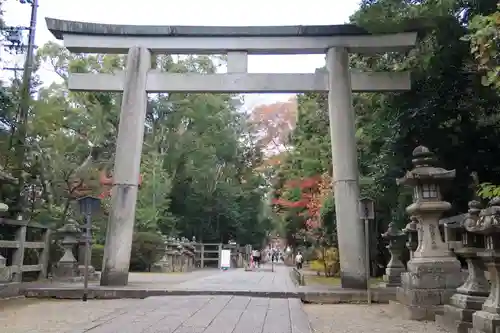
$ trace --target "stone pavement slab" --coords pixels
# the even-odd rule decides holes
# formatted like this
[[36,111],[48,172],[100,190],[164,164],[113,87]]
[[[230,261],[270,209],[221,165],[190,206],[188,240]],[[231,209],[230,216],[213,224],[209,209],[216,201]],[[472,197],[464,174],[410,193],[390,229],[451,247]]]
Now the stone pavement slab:
[[311,333],[306,314],[302,310],[300,300],[294,299],[284,299],[256,298],[236,296],[198,296],[176,297],[155,297],[144,300],[139,304],[112,313],[76,328],[63,332],[67,333],[164,333]]

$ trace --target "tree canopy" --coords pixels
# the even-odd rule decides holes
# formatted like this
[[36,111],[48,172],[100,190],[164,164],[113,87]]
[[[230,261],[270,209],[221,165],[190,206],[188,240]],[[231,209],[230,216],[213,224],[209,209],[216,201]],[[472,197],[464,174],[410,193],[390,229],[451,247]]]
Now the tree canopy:
[[[250,243],[260,245],[267,235],[271,225],[265,209],[266,182],[261,173],[255,170],[262,157],[260,149],[251,139],[248,116],[235,108],[238,97],[225,94],[218,95],[173,93],[152,95],[149,99],[146,120],[146,128],[141,167],[141,183],[137,204],[135,228],[139,232],[152,232],[172,236],[193,237],[206,242],[227,242],[231,239],[242,244]],[[58,226],[64,223],[70,218],[80,219],[74,202],[80,195],[89,194],[102,198],[102,211],[96,222],[95,239],[103,244],[109,204],[109,186],[104,186],[112,175],[121,95],[116,93],[94,93],[70,92],[67,87],[68,72],[111,72],[123,69],[125,56],[72,54],[56,43],[49,43],[39,48],[37,55],[38,64],[49,66],[60,77],[57,82],[39,87],[37,98],[32,100],[28,123],[27,151],[24,174],[23,200],[28,203],[22,213],[27,218]],[[172,56],[162,56],[155,59],[157,68],[172,72],[214,73],[217,63],[209,56],[189,56],[178,59]],[[10,172],[15,164],[15,147],[11,147],[12,135],[10,129],[16,122],[14,105],[5,104],[2,110],[2,119],[6,129],[0,139],[4,168]],[[3,185],[4,201],[10,206],[14,205],[16,185]]]
[[[457,178],[445,193],[445,198],[453,204],[452,214],[466,211],[468,201],[477,194],[471,187],[471,173],[485,184],[480,195],[491,196],[500,182],[500,169],[495,157],[499,152],[500,104],[498,85],[498,61],[499,11],[496,1],[467,1],[363,0],[357,12],[352,15],[351,21],[374,33],[397,32],[415,29],[419,32],[418,46],[406,54],[391,53],[374,56],[352,55],[350,59],[352,68],[370,71],[384,70],[391,71],[411,70],[412,74],[412,90],[405,92],[355,94],[356,132],[361,189],[362,194],[372,196],[376,201],[378,231],[392,221],[402,226],[408,222],[404,208],[411,202],[412,192],[396,186],[395,180],[411,167],[411,152],[417,145],[425,145],[437,154],[443,167],[457,170]],[[274,184],[275,208],[290,241],[301,240],[303,231],[315,229],[309,227],[308,204],[317,199],[298,187],[290,188],[290,181],[316,179],[317,184],[322,184],[322,174],[332,177],[331,152],[326,95],[311,93],[298,96],[298,123],[291,135],[291,148],[275,169],[276,177]],[[319,204],[323,213],[316,217],[316,224],[330,226],[334,217],[333,193],[329,186],[329,193],[324,194]]]

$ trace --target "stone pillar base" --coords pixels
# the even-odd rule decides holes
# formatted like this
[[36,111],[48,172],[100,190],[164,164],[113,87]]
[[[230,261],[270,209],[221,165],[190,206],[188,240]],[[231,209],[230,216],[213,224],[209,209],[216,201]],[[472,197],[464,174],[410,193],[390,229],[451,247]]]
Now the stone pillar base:
[[392,313],[396,314],[402,318],[407,320],[424,321],[431,321],[435,320],[436,316],[443,313],[442,306],[426,306],[426,307],[415,305],[406,305],[399,302],[390,300],[389,302],[390,308]]
[[462,333],[468,333],[468,329],[472,327],[472,323],[473,315],[476,311],[480,311],[482,309],[482,305],[486,299],[486,297],[461,294],[454,294],[450,299],[450,304],[444,306],[444,312],[443,317],[435,320],[439,325],[454,332]]
[[442,314],[444,315],[436,315],[435,318],[436,325],[444,329],[449,332],[464,333],[469,333],[471,328],[472,328],[472,324],[467,322],[461,321],[457,321],[453,320],[446,315]]
[[78,264],[75,260],[75,262],[58,262],[53,268],[53,277],[57,280],[71,280],[77,277],[78,277]]
[[102,286],[126,286],[128,283],[128,271],[113,271],[109,269],[108,270],[104,267],[102,274],[101,273],[100,284]]
[[400,267],[402,268],[388,268],[386,269],[386,273],[383,277],[383,281],[385,282],[385,286],[388,287],[397,287],[401,286],[401,274],[405,272],[405,267]]
[[500,331],[500,315],[496,313],[492,313],[484,311],[477,311],[472,315],[473,328],[468,332],[473,333],[496,333]]
[[445,257],[443,258],[416,258],[411,260],[408,264],[408,272],[401,274],[402,286],[397,288],[396,296],[397,300],[406,310],[403,314],[404,318],[415,320],[434,320],[435,315],[442,313],[444,304],[455,294],[456,290],[464,281],[464,276],[461,271],[460,263],[454,257]]

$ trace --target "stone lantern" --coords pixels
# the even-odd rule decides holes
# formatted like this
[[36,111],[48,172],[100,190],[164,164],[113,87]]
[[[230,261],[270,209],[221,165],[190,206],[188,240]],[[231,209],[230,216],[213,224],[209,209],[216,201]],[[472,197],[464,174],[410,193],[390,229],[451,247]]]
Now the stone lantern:
[[[469,209],[461,223],[454,223],[453,227],[455,234],[460,233],[461,244],[460,248],[454,244],[455,252],[467,260],[468,274],[466,281],[457,289],[455,294],[450,299],[450,303],[445,305],[443,315],[436,317],[436,322],[441,326],[455,332],[468,332],[473,327],[472,322],[474,313],[481,310],[483,304],[486,300],[490,289],[489,284],[485,276],[485,266],[478,254],[485,250],[484,236],[474,233],[479,231],[478,226],[480,219],[481,204],[477,201],[471,201],[469,204]],[[452,245],[457,240],[451,239]]]
[[435,313],[440,311],[443,305],[454,293],[456,288],[462,284],[463,280],[460,263],[450,251],[442,239],[439,230],[439,220],[442,214],[451,208],[451,204],[442,200],[441,188],[455,178],[455,170],[447,170],[436,166],[436,160],[434,154],[427,147],[419,146],[413,150],[413,160],[414,168],[406,173],[404,177],[397,180],[398,185],[410,186],[414,188],[413,203],[407,207],[406,211],[417,220],[418,240],[418,246],[407,266],[408,272],[402,274],[402,286],[397,289],[397,300],[404,305],[405,317],[409,319],[419,320],[434,319]]
[[55,266],[54,271],[54,277],[60,279],[69,279],[74,278],[78,276],[78,263],[73,253],[73,247],[78,243],[78,239],[80,235],[81,231],[75,221],[69,220],[65,225],[57,230],[56,234],[62,237],[61,244],[64,250],[64,254],[63,255]]
[[415,216],[411,216],[410,221],[403,230],[403,232],[407,235],[407,239],[406,246],[408,249],[410,253],[410,260],[413,256],[413,252],[417,249],[418,243],[418,220]]
[[[472,329],[468,332],[477,333],[495,333],[500,331],[500,232],[500,197],[492,199],[489,203],[487,208],[481,211],[476,220],[472,219],[463,225],[468,232],[475,234],[481,238],[476,239],[476,243],[479,248],[484,247],[484,249],[476,252],[477,255],[482,261],[488,270],[491,286],[487,297],[479,310],[473,313],[472,318]],[[484,287],[479,290],[483,293],[477,296],[484,296],[485,287],[483,282]],[[467,285],[465,290],[471,289]]]
[[386,232],[382,234],[382,237],[390,243],[387,246],[391,256],[389,263],[388,263],[385,271],[384,280],[386,283],[386,287],[393,287],[401,285],[401,275],[405,270],[404,266],[400,259],[403,250],[405,245],[406,234],[399,229],[395,224],[391,222]]

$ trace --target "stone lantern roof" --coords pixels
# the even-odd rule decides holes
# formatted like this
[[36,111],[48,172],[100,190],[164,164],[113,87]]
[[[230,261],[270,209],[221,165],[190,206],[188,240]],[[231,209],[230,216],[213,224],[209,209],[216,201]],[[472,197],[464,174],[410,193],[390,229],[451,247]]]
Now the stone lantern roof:
[[439,182],[448,181],[454,179],[456,175],[456,170],[448,170],[436,166],[437,161],[434,153],[430,151],[427,147],[419,146],[413,150],[412,156],[413,156],[412,162],[415,168],[410,171],[407,171],[404,177],[397,179],[397,185],[405,185],[414,186],[422,182]]

